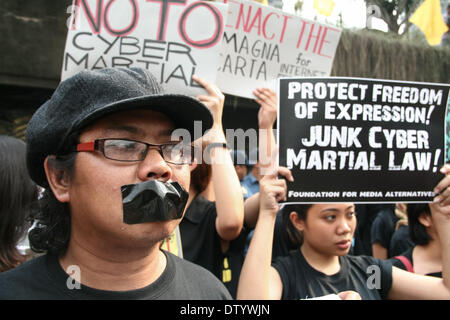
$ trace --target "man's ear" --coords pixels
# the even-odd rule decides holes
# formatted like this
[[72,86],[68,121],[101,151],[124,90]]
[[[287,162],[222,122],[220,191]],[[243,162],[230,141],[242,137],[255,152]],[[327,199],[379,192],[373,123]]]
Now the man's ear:
[[[63,202],[69,202],[70,198],[69,192],[70,180],[67,171],[62,169],[58,169],[53,165],[51,163],[54,158],[54,156],[48,156],[44,161],[44,169],[46,174],[47,180],[52,191],[58,201]],[[48,158],[53,157],[53,159]]]
[[289,216],[291,222],[296,229],[302,232],[304,231],[305,227],[305,221],[299,218],[298,214],[294,211],[292,211]]

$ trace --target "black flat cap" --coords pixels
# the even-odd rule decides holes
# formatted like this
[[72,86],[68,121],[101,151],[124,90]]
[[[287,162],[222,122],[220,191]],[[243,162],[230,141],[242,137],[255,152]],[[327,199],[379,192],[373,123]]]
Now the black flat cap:
[[43,166],[44,161],[47,156],[61,154],[67,146],[69,136],[75,132],[79,132],[88,125],[102,117],[116,112],[135,109],[147,109],[161,112],[174,122],[176,128],[185,129],[190,132],[192,140],[200,137],[194,137],[194,121],[201,121],[202,134],[213,125],[213,118],[208,108],[202,103],[196,99],[183,95],[165,93],[158,81],[149,71],[139,68],[106,68],[101,70],[91,71],[82,71],[60,83],[50,99],[37,110],[32,117],[27,127],[26,135],[27,147],[27,166],[31,177],[38,185],[48,186]]

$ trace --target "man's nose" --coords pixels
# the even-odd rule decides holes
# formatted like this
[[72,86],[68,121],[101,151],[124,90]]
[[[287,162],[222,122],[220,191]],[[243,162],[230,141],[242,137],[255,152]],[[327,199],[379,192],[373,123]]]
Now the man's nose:
[[171,179],[172,175],[172,169],[164,159],[158,149],[149,148],[149,149],[145,157],[142,161],[139,166],[138,176],[140,180],[145,181],[152,179],[159,180],[165,182]]

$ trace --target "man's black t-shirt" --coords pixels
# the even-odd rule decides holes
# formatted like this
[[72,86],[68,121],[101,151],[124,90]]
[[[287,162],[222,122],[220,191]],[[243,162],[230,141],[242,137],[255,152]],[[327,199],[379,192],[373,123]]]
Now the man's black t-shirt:
[[187,209],[183,219],[180,224],[180,231],[183,253],[183,257],[188,260],[205,268],[213,273],[217,278],[221,280],[234,298],[236,297],[237,287],[240,274],[244,259],[244,250],[248,229],[244,229],[241,233],[238,238],[229,242],[229,249],[224,253],[222,252],[221,241],[216,229],[216,223],[217,213],[215,203],[208,200],[201,196],[197,196],[191,203]]
[[[15,299],[64,300],[74,299],[89,300],[129,299],[144,300],[176,300],[205,299],[222,300],[231,298],[225,287],[208,271],[198,266],[177,257],[170,253],[163,251],[167,258],[166,268],[157,280],[148,286],[137,290],[125,291],[111,291],[99,290],[82,285],[77,286],[60,265],[57,257],[50,255],[45,255],[26,262],[16,268],[0,274],[0,299]],[[80,270],[80,280],[83,281],[83,274]]]
[[341,267],[339,272],[330,276],[316,270],[310,266],[299,249],[290,252],[288,256],[278,257],[272,265],[279,273],[283,286],[282,299],[287,300],[312,298],[340,292],[350,290],[358,292],[363,300],[373,300],[386,299],[392,283],[392,264],[388,261],[382,260],[367,256],[352,256],[348,255],[339,257]]

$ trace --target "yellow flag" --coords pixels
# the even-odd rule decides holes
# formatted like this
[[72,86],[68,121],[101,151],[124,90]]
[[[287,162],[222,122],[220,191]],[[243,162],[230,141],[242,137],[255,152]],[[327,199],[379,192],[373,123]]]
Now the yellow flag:
[[179,229],[179,226],[177,226],[173,233],[167,238],[162,241],[160,247],[162,249],[169,252],[174,253],[172,254],[179,256],[177,257],[183,258],[182,246],[181,237]]
[[409,21],[417,26],[424,34],[428,43],[431,45],[437,45],[441,43],[442,35],[449,29],[444,22],[441,13],[439,0],[425,0],[418,8],[410,18]]
[[253,0],[256,2],[260,3],[264,5],[268,5],[268,0]]
[[335,4],[336,3],[332,0],[314,0],[314,9],[320,14],[325,16],[329,16],[332,14]]

